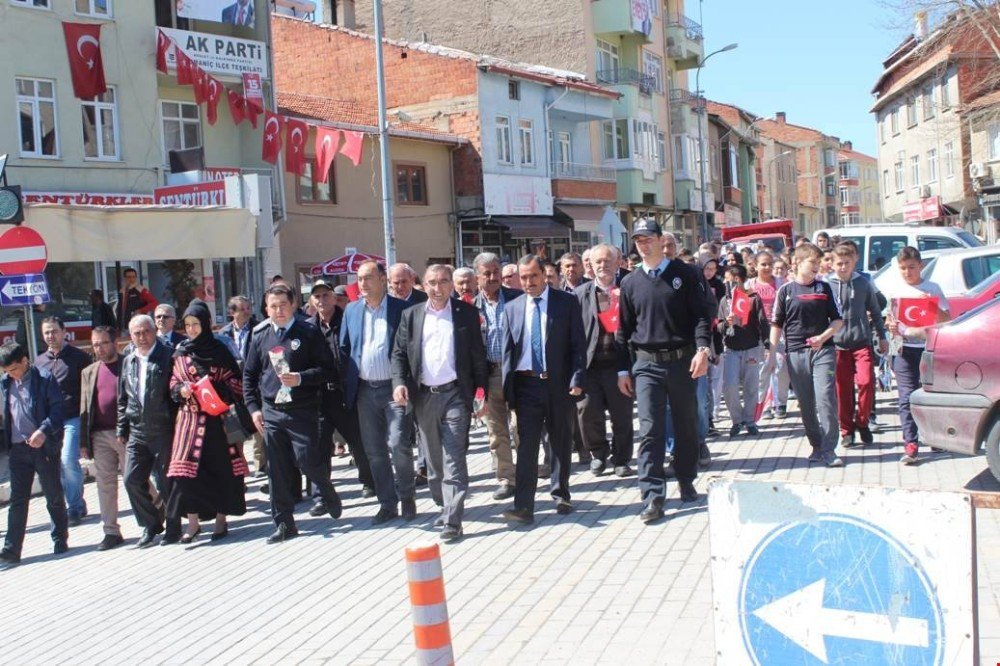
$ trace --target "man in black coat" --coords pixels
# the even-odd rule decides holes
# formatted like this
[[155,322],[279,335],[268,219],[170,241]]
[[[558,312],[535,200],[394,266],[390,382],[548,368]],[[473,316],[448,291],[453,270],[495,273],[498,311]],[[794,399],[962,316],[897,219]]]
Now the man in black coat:
[[398,405],[405,406],[412,401],[426,448],[429,486],[433,499],[444,508],[437,524],[442,527],[441,540],[451,541],[461,538],[464,502],[469,482],[466,460],[466,444],[476,389],[486,390],[489,379],[485,352],[479,326],[479,314],[475,307],[452,297],[452,268],[439,264],[428,267],[423,280],[430,300],[403,311],[395,339],[392,357],[393,396]]
[[583,395],[586,369],[586,345],[579,302],[575,295],[547,286],[542,260],[534,255],[527,255],[518,261],[519,278],[526,293],[512,301],[504,310],[505,340],[503,359],[504,392],[509,405],[517,411],[519,441],[514,509],[504,512],[504,518],[514,524],[529,524],[533,522],[535,492],[537,488],[537,465],[538,451],[543,431],[548,430],[552,452],[550,491],[557,503],[556,512],[564,516],[574,510],[570,501],[569,480],[572,445],[572,425],[576,410],[574,400]]

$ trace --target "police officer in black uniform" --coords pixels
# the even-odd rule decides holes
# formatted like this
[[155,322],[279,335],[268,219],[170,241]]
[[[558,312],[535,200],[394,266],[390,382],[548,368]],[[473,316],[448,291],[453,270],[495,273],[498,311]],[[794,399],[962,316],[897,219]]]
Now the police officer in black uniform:
[[[268,543],[278,543],[298,535],[293,515],[295,502],[292,490],[297,466],[316,487],[331,516],[336,519],[341,516],[341,502],[329,476],[329,449],[320,444],[321,393],[328,382],[335,378],[335,360],[321,331],[309,322],[294,316],[295,293],[285,284],[274,284],[264,292],[268,318],[254,329],[244,368],[244,397],[256,427],[263,435],[267,452],[272,516],[277,530],[267,539]],[[281,347],[288,371],[277,374],[270,353]],[[279,390],[289,386],[291,393],[291,401],[278,401]]]
[[622,280],[620,290],[620,318],[616,339],[619,344],[628,344],[634,358],[631,374],[619,376],[619,389],[626,395],[636,397],[640,426],[640,440],[638,450],[638,480],[645,507],[639,517],[646,524],[662,519],[665,496],[665,436],[667,399],[671,407],[675,437],[673,464],[683,502],[697,501],[699,496],[693,484],[696,477],[698,456],[696,379],[707,372],[711,329],[706,284],[699,270],[679,260],[668,260],[664,253],[662,230],[652,219],[640,219],[635,225],[632,237],[643,263]]

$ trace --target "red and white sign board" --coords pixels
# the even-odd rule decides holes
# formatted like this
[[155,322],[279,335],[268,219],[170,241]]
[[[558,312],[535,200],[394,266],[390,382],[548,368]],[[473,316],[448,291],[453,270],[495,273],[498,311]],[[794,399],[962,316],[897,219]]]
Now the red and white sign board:
[[264,102],[263,91],[260,74],[255,72],[246,72],[242,73],[244,92],[244,97],[258,109],[264,110]]
[[46,204],[104,206],[116,206],[149,205],[153,204],[153,197],[147,194],[87,193],[47,192],[24,192],[23,197],[24,204]]
[[226,206],[226,185],[224,180],[218,180],[191,184],[159,187],[154,189],[154,203],[158,205],[193,206]]
[[15,226],[6,230],[0,237],[0,274],[7,275],[37,274],[43,273],[47,263],[47,248],[41,235],[36,231],[30,228],[22,226]]
[[941,217],[941,209],[940,196],[933,196],[919,201],[905,204],[903,210],[903,216],[904,222],[917,222],[934,219]]
[[207,167],[201,171],[201,181],[221,181],[230,176],[238,176],[242,173],[239,168],[229,167]]

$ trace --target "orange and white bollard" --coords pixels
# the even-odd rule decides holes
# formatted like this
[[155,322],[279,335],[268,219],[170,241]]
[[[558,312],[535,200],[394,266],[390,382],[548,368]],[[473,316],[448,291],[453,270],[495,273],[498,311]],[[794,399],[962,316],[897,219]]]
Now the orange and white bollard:
[[452,665],[454,662],[439,546],[435,543],[411,546],[405,549],[409,590],[411,600],[417,663],[423,665]]

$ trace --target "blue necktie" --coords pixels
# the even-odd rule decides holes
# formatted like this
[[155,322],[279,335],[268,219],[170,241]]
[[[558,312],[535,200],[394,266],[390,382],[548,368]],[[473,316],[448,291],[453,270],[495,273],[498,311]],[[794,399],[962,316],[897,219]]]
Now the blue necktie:
[[278,327],[276,331],[277,336],[279,341],[280,342],[284,340],[287,329],[283,327]]
[[544,370],[544,353],[542,343],[541,316],[541,308],[540,310],[541,297],[534,297],[535,310],[532,322],[531,335],[531,351],[532,371],[536,373],[541,374]]
[[659,271],[658,267],[650,270],[650,275],[653,279],[654,278],[658,277]]

